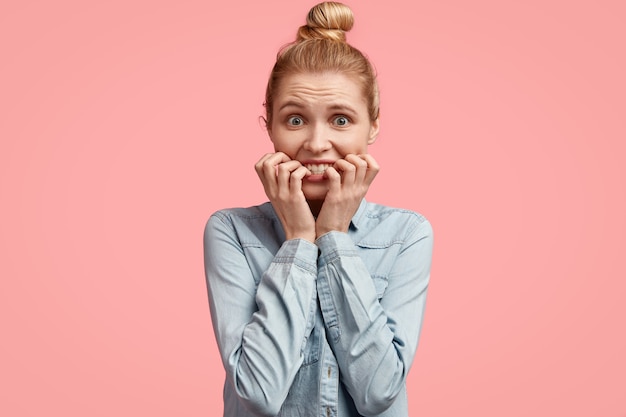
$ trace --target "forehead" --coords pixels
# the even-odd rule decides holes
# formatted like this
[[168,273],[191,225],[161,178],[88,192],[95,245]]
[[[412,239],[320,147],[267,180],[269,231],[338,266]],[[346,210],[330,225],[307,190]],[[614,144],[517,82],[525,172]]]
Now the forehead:
[[283,104],[287,102],[298,102],[304,105],[329,105],[341,103],[360,109],[367,110],[366,105],[366,101],[359,84],[352,78],[343,74],[326,72],[324,73],[309,73],[291,74],[285,77],[281,82],[275,96],[274,104],[276,109],[280,109]]

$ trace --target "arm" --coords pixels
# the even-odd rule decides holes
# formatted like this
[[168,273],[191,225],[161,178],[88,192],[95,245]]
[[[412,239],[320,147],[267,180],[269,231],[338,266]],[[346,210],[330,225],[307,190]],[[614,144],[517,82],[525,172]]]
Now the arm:
[[314,323],[313,310],[316,298],[317,246],[302,239],[287,240],[278,251],[257,286],[230,219],[219,212],[210,218],[206,225],[204,237],[204,260],[213,327],[228,381],[233,385],[237,394],[248,408],[261,415],[276,415],[285,399],[292,382],[303,360],[302,352]]
[[408,232],[388,277],[388,285],[382,300],[378,299],[371,277],[349,236],[340,232],[330,232],[320,237],[316,242],[321,250],[318,283],[318,292],[325,324],[328,330],[329,341],[340,367],[343,382],[352,397],[359,412],[364,415],[379,414],[391,406],[396,397],[402,390],[416,350],[425,304],[426,291],[429,279],[433,240],[431,225],[422,217]]

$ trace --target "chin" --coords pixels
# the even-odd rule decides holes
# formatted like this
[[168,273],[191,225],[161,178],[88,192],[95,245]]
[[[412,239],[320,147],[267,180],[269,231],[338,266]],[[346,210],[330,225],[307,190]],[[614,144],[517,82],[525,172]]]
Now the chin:
[[328,191],[327,186],[322,184],[303,184],[302,189],[304,195],[307,200],[324,200]]

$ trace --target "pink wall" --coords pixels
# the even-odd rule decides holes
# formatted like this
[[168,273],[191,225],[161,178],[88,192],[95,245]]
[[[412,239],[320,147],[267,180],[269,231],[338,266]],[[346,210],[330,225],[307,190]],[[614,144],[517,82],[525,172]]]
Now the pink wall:
[[[25,1],[3,4],[0,19],[0,416],[218,416],[221,411],[222,370],[211,329],[202,264],[202,229],[209,214],[221,207],[257,204],[265,199],[252,164],[272,147],[258,121],[266,79],[278,47],[290,40],[313,2],[285,0],[255,2],[159,1]],[[624,3],[619,1],[425,1],[352,1],[357,23],[348,38],[371,57],[379,72],[382,95],[382,133],[371,151],[383,168],[370,191],[369,200],[420,210],[434,224],[436,239],[431,291],[420,349],[409,382],[413,416],[549,417],[626,416],[626,302],[626,76]]]

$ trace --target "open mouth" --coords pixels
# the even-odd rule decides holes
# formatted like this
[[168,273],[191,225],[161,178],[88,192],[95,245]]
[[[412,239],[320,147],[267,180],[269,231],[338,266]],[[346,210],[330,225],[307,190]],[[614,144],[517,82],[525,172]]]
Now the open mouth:
[[313,175],[322,175],[328,167],[332,166],[332,164],[323,163],[321,164],[312,164],[308,163],[304,165],[312,174]]

